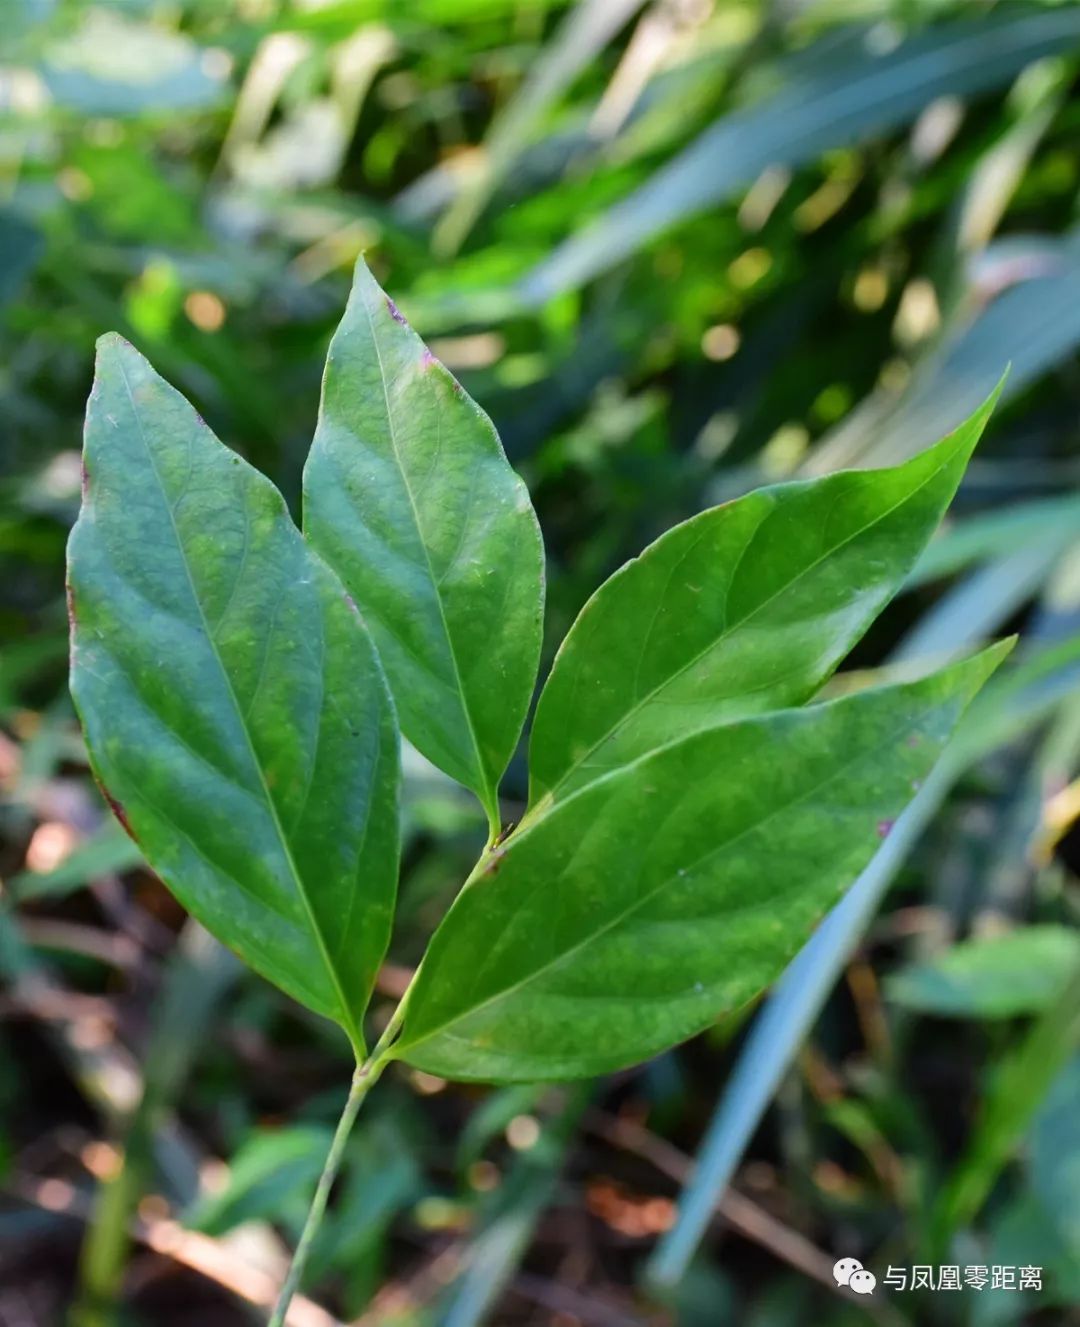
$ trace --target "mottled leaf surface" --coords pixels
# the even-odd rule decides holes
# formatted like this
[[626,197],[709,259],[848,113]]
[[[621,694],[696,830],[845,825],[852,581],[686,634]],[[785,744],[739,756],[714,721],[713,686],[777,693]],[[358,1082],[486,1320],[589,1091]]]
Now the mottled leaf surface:
[[587,604],[562,645],[538,704],[530,744],[531,799],[533,806],[561,798],[679,736],[738,717],[801,703],[821,685],[899,588],[936,527],[955,490],[992,407],[993,397],[957,432],[904,465],[888,470],[849,472],[762,489],[676,526],[608,580]]
[[72,624],[72,692],[84,726],[92,764],[115,810],[158,873],[196,918],[260,972],[309,1007],[339,1022],[358,1046],[360,1020],[388,938],[396,886],[398,737],[389,694],[370,637],[336,577],[303,542],[274,486],[216,439],[191,408],[127,343],[112,335],[102,339],[87,418],[84,503],[68,547]]
[[425,1070],[451,1078],[490,1080],[560,1079],[609,1071],[659,1052],[747,1002],[775,978],[818,920],[863,868],[941,750],[966,703],[1007,651],[1007,642],[915,683],[866,691],[826,704],[747,719],[691,734],[578,791],[514,835],[464,888],[434,937],[408,999],[396,1054]]
[[519,737],[533,689],[540,647],[543,591],[543,556],[539,530],[524,484],[510,468],[492,424],[407,325],[360,260],[346,312],[329,348],[317,434],[304,473],[304,532],[353,594],[376,642],[392,688],[405,735],[431,761],[478,794],[495,824],[498,820],[496,788]]

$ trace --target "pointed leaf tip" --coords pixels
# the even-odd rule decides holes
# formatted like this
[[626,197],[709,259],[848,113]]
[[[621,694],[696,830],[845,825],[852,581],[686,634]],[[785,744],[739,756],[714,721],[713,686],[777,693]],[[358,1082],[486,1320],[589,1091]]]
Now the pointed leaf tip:
[[112,333],[98,343],[98,371],[87,414],[86,449],[91,465],[90,492],[69,541],[68,574],[73,600],[71,691],[83,724],[93,769],[120,819],[138,839],[149,862],[193,915],[262,974],[309,1007],[339,1022],[358,1048],[363,1011],[387,942],[396,886],[398,734],[385,681],[363,624],[349,608],[339,581],[302,540],[273,484],[219,442],[186,402],[134,348]]
[[829,907],[858,876],[943,749],[974,692],[1007,652],[1010,642],[1003,642],[915,682],[874,688],[825,703],[721,724],[676,741],[568,796],[516,832],[503,846],[498,867],[461,891],[433,939],[412,988],[395,1053],[412,1065],[444,1077],[496,1081],[549,1080],[609,1072],[653,1055],[745,1004],[774,980]]
[[304,474],[304,525],[307,538],[340,576],[368,623],[387,671],[405,736],[431,761],[479,795],[495,830],[499,820],[497,786],[519,737],[533,689],[539,657],[543,595],[543,554],[538,525],[523,483],[510,467],[491,422],[429,351],[359,257],[349,302],[328,354],[318,426]]
[[824,477],[763,488],[676,526],[612,576],[588,601],[560,649],[537,706],[530,744],[530,805],[533,811],[547,799],[557,800],[683,734],[772,709],[801,704],[820,687],[901,586],[936,529],[959,484],[988,412],[988,404],[955,434],[900,465],[888,469],[838,472]]

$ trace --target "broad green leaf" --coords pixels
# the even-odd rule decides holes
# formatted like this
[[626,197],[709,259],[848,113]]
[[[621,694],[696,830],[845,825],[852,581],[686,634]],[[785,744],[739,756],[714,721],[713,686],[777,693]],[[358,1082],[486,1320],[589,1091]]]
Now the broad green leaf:
[[1035,648],[1003,676],[994,679],[969,710],[947,751],[863,872],[798,953],[755,1018],[740,1049],[695,1158],[693,1175],[681,1195],[676,1223],[658,1242],[646,1268],[647,1282],[669,1288],[680,1281],[704,1235],[720,1195],[726,1189],[783,1076],[815,1024],[844,967],[909,854],[935,816],[954,783],[966,768],[1009,740],[1013,741],[1043,721],[1061,700],[1073,694],[1080,671],[1080,635],[1051,647]]
[[737,501],[704,512],[668,532],[606,582],[584,608],[560,650],[537,707],[530,745],[531,799],[535,807],[561,798],[675,738],[728,720],[805,701],[831,673],[902,584],[932,534],[955,491],[993,405],[993,397],[954,434],[906,464],[891,470],[850,472],[758,490]]
[[497,784],[516,745],[532,693],[539,655],[543,597],[543,553],[538,526],[524,485],[509,467],[492,424],[411,330],[360,260],[347,310],[329,349],[318,428],[304,475],[304,525],[309,541],[338,573],[360,607],[386,669],[405,735],[427,758],[478,794],[494,826],[498,824]]
[[1080,934],[1063,926],[1031,926],[1000,936],[969,940],[954,946],[935,959],[906,968],[892,978],[886,987],[890,999],[909,1008],[944,1016],[986,1018],[1006,1018],[1043,1011],[1057,999],[1080,960]]
[[523,828],[486,860],[456,901],[433,939],[406,1003],[403,1031],[394,1052],[421,1069],[453,1078],[501,1080],[559,1079],[608,1071],[652,1055],[743,1005],[774,979],[813,927],[870,858],[940,751],[967,702],[1010,647],[1008,641],[914,683],[866,691],[833,702],[713,727],[672,743],[577,792]]
[[357,613],[337,579],[307,547],[271,483],[219,443],[186,402],[122,338],[103,337],[87,415],[84,503],[69,544],[73,695],[85,730],[92,765],[116,813],[158,873],[195,917],[261,973],[307,1006],[341,1023],[356,1046],[361,1045],[360,1022],[389,934],[397,870],[398,737],[393,711],[375,651]]

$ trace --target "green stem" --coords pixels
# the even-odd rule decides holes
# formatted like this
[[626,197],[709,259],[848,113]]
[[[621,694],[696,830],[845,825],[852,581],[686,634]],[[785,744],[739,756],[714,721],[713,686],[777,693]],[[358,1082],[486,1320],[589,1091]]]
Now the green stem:
[[339,1171],[348,1139],[361,1105],[385,1066],[387,1058],[382,1048],[387,1040],[385,1036],[370,1057],[355,1069],[348,1098],[336,1130],[322,1173],[285,1281],[267,1327],[284,1327],[290,1303],[299,1285],[313,1243],[324,1215],[331,1189]]
[[482,799],[484,809],[488,822],[488,837],[485,852],[491,850],[499,840],[502,830],[501,810],[497,790],[490,799]]

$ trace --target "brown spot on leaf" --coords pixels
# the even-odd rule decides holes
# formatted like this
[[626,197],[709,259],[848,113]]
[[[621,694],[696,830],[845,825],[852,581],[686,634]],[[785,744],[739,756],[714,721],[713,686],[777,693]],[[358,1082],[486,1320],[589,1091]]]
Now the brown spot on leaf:
[[139,843],[138,837],[131,826],[124,805],[112,795],[100,779],[95,774],[95,781],[104,799],[107,803],[115,817],[124,830],[133,841]]
[[105,795],[111,810],[123,828],[133,840],[137,840],[136,836],[133,830],[124,807],[117,799],[106,793]]
[[407,322],[405,318],[401,313],[391,297],[387,294],[386,299],[387,307],[391,315],[397,322],[403,326],[408,326]]
[[485,866],[482,875],[484,877],[495,876],[501,868],[502,860],[505,855],[505,849],[495,849],[491,854],[488,862]]
[[878,837],[885,838],[894,826],[895,821],[891,819],[883,819],[877,823],[876,830]]

